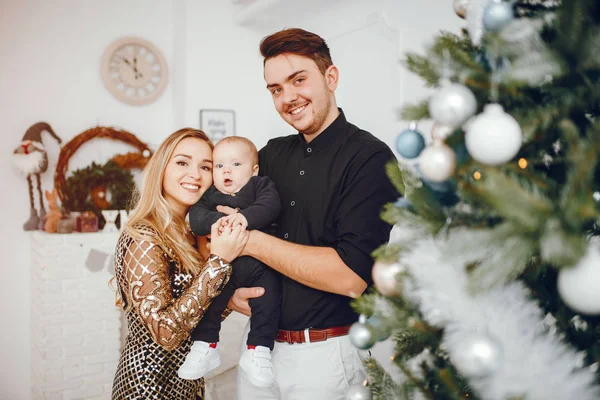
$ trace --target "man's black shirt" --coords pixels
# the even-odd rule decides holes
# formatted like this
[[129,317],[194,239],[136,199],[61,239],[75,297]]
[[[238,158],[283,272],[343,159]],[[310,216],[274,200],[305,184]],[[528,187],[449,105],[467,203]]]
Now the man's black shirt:
[[[381,220],[380,215],[384,204],[395,201],[399,195],[386,175],[385,165],[396,158],[387,145],[369,133],[347,122],[341,109],[340,115],[330,126],[308,144],[302,134],[271,139],[259,153],[260,175],[268,176],[274,181],[280,196],[282,208],[277,227],[277,237],[304,245],[333,247],[345,263],[349,267],[371,286],[372,282],[371,272],[373,264],[371,254],[375,249],[389,240],[390,225]],[[359,318],[350,306],[351,298],[311,288],[284,276],[280,329],[301,330],[308,328],[325,328],[351,324]]]

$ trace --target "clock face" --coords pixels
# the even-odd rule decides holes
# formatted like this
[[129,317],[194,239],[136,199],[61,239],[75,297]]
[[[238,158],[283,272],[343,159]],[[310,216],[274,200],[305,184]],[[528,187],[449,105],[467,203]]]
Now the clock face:
[[132,37],[126,37],[118,40],[109,46],[104,53],[102,60],[102,77],[105,85],[111,94],[123,102],[134,105],[142,105],[152,103],[162,94],[167,84],[167,65],[163,56],[155,46],[144,39]]

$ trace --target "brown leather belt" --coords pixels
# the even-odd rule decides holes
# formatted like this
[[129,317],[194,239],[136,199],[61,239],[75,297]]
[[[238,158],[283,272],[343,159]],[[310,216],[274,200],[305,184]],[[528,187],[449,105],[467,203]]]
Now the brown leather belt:
[[347,335],[351,326],[352,325],[335,327],[324,329],[315,329],[311,328],[300,331],[279,330],[276,337],[276,342],[285,342],[290,344],[297,343],[304,343],[325,341],[329,338],[337,337]]

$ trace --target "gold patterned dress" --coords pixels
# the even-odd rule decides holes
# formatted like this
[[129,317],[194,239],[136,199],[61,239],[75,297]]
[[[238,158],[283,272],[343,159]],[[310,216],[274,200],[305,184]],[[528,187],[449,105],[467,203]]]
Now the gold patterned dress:
[[204,399],[204,383],[202,379],[195,381],[180,379],[176,372],[183,362],[191,346],[190,333],[197,324],[212,301],[230,278],[231,266],[216,256],[210,256],[201,273],[197,277],[182,272],[179,262],[171,257],[172,251],[156,240],[134,240],[125,230],[119,238],[115,253],[115,271],[119,294],[127,317],[128,333],[121,354],[113,384],[112,400],[148,400],[152,399],[185,400]]

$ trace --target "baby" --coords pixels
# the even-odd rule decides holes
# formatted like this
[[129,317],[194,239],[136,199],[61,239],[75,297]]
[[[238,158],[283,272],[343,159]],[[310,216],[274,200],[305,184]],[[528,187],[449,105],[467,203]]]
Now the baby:
[[[251,326],[247,341],[247,348],[240,358],[239,365],[253,384],[263,387],[271,387],[274,382],[273,368],[270,358],[278,328],[281,297],[281,283],[279,274],[253,257],[243,256],[234,260],[231,277],[219,296],[214,300],[197,326],[191,333],[191,337],[194,342],[186,359],[178,371],[179,378],[188,379],[198,379],[220,365],[220,358],[217,348],[222,317],[230,298],[238,287],[262,287],[266,290],[263,295],[249,301],[252,312],[250,320]],[[267,177],[258,177],[258,152],[253,143],[245,137],[230,136],[219,141],[213,151],[213,185],[189,211],[189,218],[192,231],[199,236],[209,235],[211,225],[220,218],[225,217],[224,222],[234,227],[241,224],[244,229],[257,229],[264,230],[270,226],[278,216],[281,208],[280,200],[273,182]],[[215,210],[218,205],[228,206],[240,211],[229,216]]]

